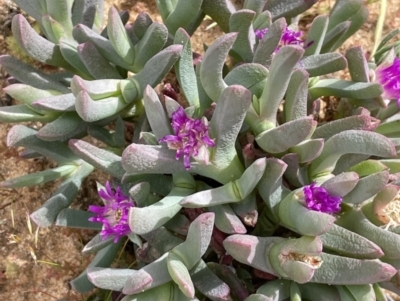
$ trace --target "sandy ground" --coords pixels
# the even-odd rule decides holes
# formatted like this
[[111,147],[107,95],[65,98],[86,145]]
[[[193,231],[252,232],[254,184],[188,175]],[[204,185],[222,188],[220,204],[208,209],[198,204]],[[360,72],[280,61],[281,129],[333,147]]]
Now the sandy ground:
[[[62,298],[72,301],[85,300],[85,296],[76,293],[70,289],[69,282],[83,271],[92,258],[81,255],[81,250],[84,245],[95,233],[91,231],[68,229],[53,226],[45,229],[39,229],[29,219],[29,214],[38,208],[46,200],[57,187],[57,183],[49,183],[39,187],[16,189],[6,189],[0,188],[0,299],[15,301],[52,301]],[[33,160],[24,160],[19,158],[20,149],[7,149],[6,144],[7,131],[13,126],[6,124],[0,124],[0,181],[22,175],[54,167],[54,163],[45,159]],[[356,35],[341,48],[341,50],[360,44],[367,51],[371,51],[374,43],[374,32],[379,10],[379,3],[372,3],[370,7],[371,13],[368,21]],[[84,209],[90,204],[99,200],[95,188],[95,181],[105,182],[107,176],[97,171],[87,178],[73,206]],[[140,11],[147,11],[156,21],[162,21],[158,15],[154,0],[141,1],[135,0],[116,1],[107,1],[108,6],[112,3],[119,9],[129,10],[132,21]],[[10,7],[11,0],[0,0],[0,54],[10,53],[4,38],[10,35],[10,19],[17,11]],[[210,44],[213,39],[222,34],[217,27],[204,31],[211,21],[206,19],[194,35],[194,51],[203,53],[203,43]],[[400,0],[388,0],[388,9],[385,23],[384,34],[392,29],[400,26]],[[321,0],[312,11],[312,15],[325,14],[335,1]],[[7,105],[12,101],[0,90],[0,105]],[[4,86],[5,71],[0,70],[0,86]],[[40,127],[41,123],[29,125]]]

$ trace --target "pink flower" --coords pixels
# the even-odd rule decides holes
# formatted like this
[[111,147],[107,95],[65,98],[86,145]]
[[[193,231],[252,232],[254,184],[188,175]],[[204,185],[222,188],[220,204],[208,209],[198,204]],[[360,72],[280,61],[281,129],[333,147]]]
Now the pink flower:
[[305,201],[307,208],[316,211],[318,211],[330,214],[341,211],[340,206],[342,201],[342,197],[333,196],[329,195],[326,189],[322,187],[315,186],[315,183],[311,183],[313,184],[303,187],[303,191],[305,196]]
[[119,238],[128,234],[131,233],[128,222],[128,217],[129,209],[134,206],[127,196],[123,194],[120,188],[112,189],[109,182],[107,181],[105,189],[98,191],[106,206],[89,206],[89,210],[97,215],[88,219],[90,221],[103,223],[103,228],[100,234],[103,240],[110,236],[114,236],[114,242],[118,242]]
[[175,135],[167,135],[159,140],[160,143],[165,142],[170,149],[176,150],[176,159],[179,160],[183,154],[184,165],[187,171],[190,169],[190,156],[198,156],[200,147],[214,147],[215,145],[214,141],[209,137],[208,126],[205,119],[193,119],[188,117],[182,107],[180,107],[172,114],[171,123]]
[[[304,46],[304,40],[300,38],[303,34],[303,32],[301,31],[295,31],[288,28],[286,28],[283,34],[279,44],[276,50],[274,51],[277,52],[282,46],[289,45],[295,45]],[[255,30],[255,34],[258,39],[261,40],[268,31],[268,27],[264,29],[259,29]]]
[[383,97],[389,99],[396,99],[399,107],[400,107],[400,58],[396,57],[393,62],[391,66],[385,66],[381,65],[376,68],[376,73],[377,81],[382,85],[384,90]]

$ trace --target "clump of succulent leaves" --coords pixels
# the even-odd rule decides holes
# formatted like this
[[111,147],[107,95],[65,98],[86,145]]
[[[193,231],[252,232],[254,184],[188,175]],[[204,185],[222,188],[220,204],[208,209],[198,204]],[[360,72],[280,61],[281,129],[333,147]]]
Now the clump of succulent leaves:
[[[118,13],[114,7],[109,10],[107,26],[103,27],[103,0],[13,0],[35,19],[42,32],[38,34],[21,14],[12,19],[12,30],[19,47],[36,60],[55,67],[56,72],[46,73],[10,56],[0,56],[0,64],[10,75],[5,91],[20,104],[0,108],[0,122],[42,122],[39,130],[23,125],[15,125],[8,134],[7,142],[10,147],[24,147],[22,158],[45,156],[59,163],[56,168],[1,182],[2,187],[16,188],[61,179],[60,187],[31,217],[41,228],[53,225],[100,230],[83,249],[83,253],[97,253],[89,267],[70,284],[77,292],[89,292],[94,286],[113,292],[114,300],[238,300],[242,301],[269,300],[392,300],[381,288],[400,293],[400,185],[400,113],[400,42],[389,43],[400,31],[395,30],[383,39],[373,56],[367,59],[364,50],[355,45],[343,54],[335,51],[362,26],[369,13],[363,0],[338,0],[329,14],[315,17],[306,35],[297,28],[299,16],[318,0],[245,0],[242,8],[235,7],[229,0],[158,0],[157,5],[164,24],[155,22],[143,12],[130,24],[127,12]],[[96,168],[108,173],[111,181],[97,185],[102,206],[95,201],[87,210],[78,210],[74,200],[84,179]],[[208,14],[225,33],[208,46],[202,59],[192,53],[190,37]],[[109,268],[123,242],[128,240],[134,245],[136,261],[132,268]],[[171,69],[179,84],[179,91],[157,87]],[[328,102],[337,104],[333,114],[324,117],[320,114]],[[333,72],[348,69],[351,80],[336,79]],[[127,124],[134,124],[133,140],[126,142]],[[91,136],[103,144],[94,145],[81,138]]]

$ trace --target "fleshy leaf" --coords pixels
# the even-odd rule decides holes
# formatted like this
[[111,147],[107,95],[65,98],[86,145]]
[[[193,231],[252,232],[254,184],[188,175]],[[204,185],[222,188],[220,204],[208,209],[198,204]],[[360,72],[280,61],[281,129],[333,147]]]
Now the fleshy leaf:
[[108,79],[106,78],[122,79],[121,75],[118,72],[114,67],[110,65],[108,61],[104,58],[94,45],[90,42],[86,42],[81,44],[77,46],[77,51],[80,58],[90,74],[96,79]]
[[269,0],[264,7],[264,10],[269,10],[275,19],[282,17],[289,18],[293,18],[307,10],[313,6],[319,0],[310,0],[306,1],[302,0],[295,0],[282,2],[281,0]]
[[256,49],[255,49],[253,61],[254,63],[258,63],[262,65],[267,67],[270,65],[273,53],[275,52],[277,48],[283,34],[286,28],[287,24],[284,18],[280,18],[268,27],[268,31],[260,41]]
[[70,149],[78,156],[91,164],[96,167],[119,179],[123,178],[124,172],[121,163],[121,157],[113,153],[90,144],[87,141],[71,139],[68,144]]
[[329,230],[320,236],[321,239],[325,248],[332,250],[336,252],[340,255],[362,259],[374,259],[382,257],[384,254],[380,247],[374,243],[362,236],[348,230],[335,224],[329,229]]
[[[183,45],[182,53],[180,58],[177,62],[175,67],[176,77],[184,94],[190,105],[195,106],[199,106],[199,94],[197,86],[198,85],[194,68],[193,67],[192,49],[191,47],[190,36],[181,28],[176,31],[174,43]],[[195,1],[200,3],[203,1]]]
[[359,177],[357,173],[353,172],[347,172],[336,175],[335,177],[334,177],[322,183],[321,187],[325,188],[329,194],[330,195],[342,197],[346,196],[348,193],[352,191],[357,184],[359,180]]
[[231,1],[227,0],[203,0],[202,6],[202,10],[214,20],[215,20],[224,32],[229,32],[229,20],[231,16],[236,10],[234,6]]
[[[121,243],[115,243],[107,246],[98,252],[91,262],[88,266],[88,268],[97,267],[105,267],[110,266],[114,259],[120,247]],[[87,274],[87,269],[76,278],[71,281],[70,284],[74,290],[80,293],[86,293],[92,290],[94,286],[89,280]]]
[[149,86],[147,86],[144,92],[144,97],[143,101],[148,121],[157,140],[162,138],[167,135],[171,134],[171,127],[170,122],[158,97],[155,91]]
[[93,213],[86,211],[74,209],[67,208],[60,211],[54,225],[67,227],[72,228],[86,229],[95,230],[102,230],[102,224],[89,221],[89,217],[93,217]]
[[221,231],[225,233],[232,234],[242,234],[247,232],[246,228],[229,205],[225,203],[224,205],[212,206],[208,208],[208,210],[215,213],[215,226]]
[[68,111],[75,111],[75,96],[71,93],[67,93],[69,94],[63,94],[44,98],[40,99],[37,100],[32,103],[32,107],[42,110],[58,111],[63,112]]
[[122,291],[124,285],[128,278],[132,276],[135,272],[135,270],[129,269],[120,269],[106,268],[92,267],[87,269],[87,276],[90,282],[94,284],[97,287],[104,289],[116,291]]
[[325,15],[320,15],[315,18],[312,23],[308,33],[306,41],[303,43],[308,46],[306,47],[304,55],[306,56],[314,54],[319,54],[321,50],[328,27],[329,19],[329,17]]
[[173,34],[180,28],[187,29],[192,22],[197,16],[201,10],[202,0],[178,0],[173,11],[172,11],[164,21],[170,33]]
[[305,51],[300,46],[283,46],[274,57],[272,61],[269,76],[268,76],[264,90],[259,100],[260,104],[260,116],[270,123],[275,125],[276,121],[276,113],[286,91],[290,78],[288,75],[291,74],[293,69]]
[[15,188],[28,187],[40,184],[43,184],[47,182],[62,178],[66,176],[72,172],[77,168],[75,165],[62,165],[55,168],[42,171],[22,176],[1,182],[0,181],[0,186],[7,188]]
[[320,255],[323,262],[320,268],[316,270],[313,277],[310,282],[322,283],[340,285],[350,285],[369,284],[388,280],[398,271],[391,266],[376,259],[372,260],[347,258],[329,254],[323,253]]
[[370,116],[365,114],[353,116],[343,118],[329,122],[318,127],[317,128],[312,135],[312,138],[323,138],[327,140],[336,134],[338,134],[346,130],[355,130],[374,131],[378,126],[380,122],[379,119]]
[[55,66],[62,67],[66,69],[71,69],[71,67],[63,57],[60,51],[59,46],[42,37],[33,29],[25,18],[20,14],[14,16],[12,23],[12,28],[13,34],[19,47],[32,57],[41,62],[47,64]]
[[231,71],[227,75],[224,79],[227,85],[231,86],[232,85],[241,85],[250,90],[254,96],[260,97],[264,88],[266,80],[268,76],[268,69],[259,64],[253,63],[245,63],[236,67]]
[[[320,235],[328,231],[332,227],[334,222],[335,222],[336,218],[329,214],[308,209],[305,205],[301,204],[299,198],[300,196],[293,192],[281,200],[279,207],[279,216],[282,224],[296,232],[303,235],[315,236]],[[297,194],[301,194],[303,193],[298,191]]]
[[308,89],[308,85],[309,75],[306,71],[299,69],[301,70],[295,70],[292,74],[287,88],[284,106],[285,118],[286,122],[294,120],[303,118],[307,116],[307,107]]
[[205,207],[237,202],[244,200],[253,190],[263,174],[266,166],[266,159],[258,159],[248,168],[246,170],[241,177],[233,182],[230,182],[220,187],[195,193],[186,197],[180,202],[181,206],[191,208],[196,208]]
[[384,170],[379,172],[368,175],[360,179],[354,189],[348,194],[343,198],[343,202],[347,203],[356,204],[363,202],[369,199],[379,192],[387,183],[389,179],[389,170]]
[[138,44],[135,45],[135,55],[134,66],[132,71],[136,73],[143,69],[146,63],[154,56],[162,50],[167,41],[168,37],[168,30],[164,25],[160,23],[154,22],[150,26],[146,31],[145,35],[141,39]]
[[241,61],[249,63],[253,61],[253,54],[255,43],[255,36],[253,27],[252,22],[255,16],[255,12],[247,9],[243,9],[236,12],[231,15],[229,22],[230,32],[238,32],[238,35],[232,47],[232,55],[239,57]]
[[395,147],[389,139],[377,133],[357,130],[347,130],[349,131],[344,131],[331,137],[324,145],[324,149],[319,157],[312,162],[309,171],[310,178],[314,178],[323,173],[327,173],[333,171],[336,163],[342,154],[355,153],[385,157],[392,157],[396,155]]
[[347,62],[345,58],[341,54],[337,53],[326,53],[324,54],[311,55],[304,58],[299,62],[299,66],[304,69],[308,72],[310,77],[312,77],[329,74],[337,71],[345,69],[347,66]]
[[385,257],[389,259],[396,259],[400,258],[400,235],[394,233],[383,229],[375,225],[368,220],[359,208],[358,210],[353,209],[352,211],[346,212],[346,214],[340,217],[337,222],[338,225],[346,228],[351,231],[363,236],[369,240],[377,244],[381,248],[384,253]]
[[272,153],[281,153],[298,144],[308,137],[317,124],[312,117],[303,117],[305,118],[298,119],[291,121],[272,129],[266,131],[259,134],[256,138],[258,145],[267,152]]
[[0,56],[0,63],[4,69],[19,81],[37,88],[45,90],[53,90],[58,91],[62,93],[69,93],[69,88],[55,80],[53,75],[46,74],[39,70],[13,57],[6,55],[2,55],[4,56]]
[[[200,72],[200,76],[201,82],[206,92],[211,99],[216,102],[220,96],[227,86],[227,85],[223,79],[223,68],[226,57],[229,51],[236,39],[238,34],[236,33],[230,33],[217,38],[215,41],[207,50],[202,60]],[[226,0],[220,0],[223,1],[228,1]]]
[[248,235],[235,234],[230,236],[224,240],[223,244],[227,252],[236,260],[240,262],[248,265],[264,272],[272,274],[277,275],[276,271],[272,267],[269,261],[267,254],[269,254],[271,247],[277,243],[284,241],[286,239],[279,237],[259,237]]
[[343,80],[333,79],[321,79],[309,89],[310,97],[314,100],[322,96],[331,96],[351,98],[358,99],[368,99],[380,96],[383,92],[381,85],[378,83],[374,83],[352,82]]

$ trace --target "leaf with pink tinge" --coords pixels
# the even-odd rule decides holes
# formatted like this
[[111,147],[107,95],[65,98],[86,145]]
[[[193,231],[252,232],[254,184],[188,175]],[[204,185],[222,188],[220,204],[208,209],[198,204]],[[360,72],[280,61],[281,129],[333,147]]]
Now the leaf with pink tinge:
[[182,207],[178,204],[185,196],[189,195],[194,192],[194,189],[191,189],[174,187],[169,194],[160,201],[150,206],[141,208],[137,207],[131,207],[129,214],[129,225],[132,231],[137,234],[143,234],[148,233],[160,227],[167,222],[174,216],[177,214]]
[[107,268],[95,267],[91,267],[86,270],[89,281],[97,287],[104,289],[116,291],[122,291],[124,285],[129,277],[131,277],[137,272],[132,269],[121,269]]
[[396,151],[394,145],[389,139],[382,135],[377,133],[358,130],[347,130],[333,136],[324,144],[324,148],[320,156],[311,163],[309,170],[309,175],[311,179],[317,178],[319,174],[325,174],[333,171],[336,163],[342,155],[352,153],[362,154],[383,157],[392,157],[396,156]]
[[179,256],[187,268],[190,269],[199,261],[206,251],[209,245],[214,224],[215,215],[211,212],[202,214],[198,217],[191,223],[186,240],[181,244],[172,249],[170,253],[173,253]]
[[287,239],[273,245],[267,255],[271,265],[278,275],[285,278],[289,278],[298,283],[306,283],[312,278],[314,273],[321,265],[321,260],[318,256],[322,253],[322,242],[319,237],[307,236],[303,236],[297,239]]
[[168,253],[165,253],[163,256],[139,270],[128,278],[124,286],[123,291],[124,294],[136,294],[141,292],[161,285],[171,281],[172,279],[168,271],[167,266],[167,259]]
[[33,108],[36,108],[41,110],[66,112],[75,111],[75,97],[72,93],[68,93],[39,99],[35,101],[31,104]]
[[301,163],[305,163],[310,162],[320,155],[323,149],[324,143],[324,139],[313,139],[309,140],[306,140],[294,146],[289,149],[289,152],[298,154],[298,162]]
[[204,295],[212,300],[217,301],[232,301],[232,298],[230,294],[231,290],[229,286],[218,277],[213,272],[203,260],[200,260],[190,271],[191,277],[195,287]]
[[338,219],[337,224],[364,237],[373,242],[377,244],[382,250],[387,258],[392,259],[400,259],[400,235],[387,230],[381,228],[375,225],[367,219],[363,213],[361,209],[354,209],[347,212]]
[[384,254],[380,247],[371,241],[362,236],[355,233],[344,228],[334,224],[328,231],[320,236],[321,239],[325,248],[332,250],[341,255],[362,259],[374,259],[382,257]]
[[359,177],[357,173],[353,172],[346,172],[338,175],[324,182],[321,186],[321,187],[326,189],[329,194],[329,195],[343,197],[353,190],[354,188],[357,184],[359,180]]
[[357,259],[342,257],[330,254],[322,253],[321,256],[323,263],[320,268],[316,270],[313,277],[310,282],[324,283],[332,285],[353,285],[368,284],[390,280],[398,271],[390,265],[382,262],[377,259],[371,260],[361,259]]
[[302,235],[316,236],[327,232],[332,226],[336,219],[335,217],[329,214],[308,209],[308,208],[300,202],[304,197],[304,193],[298,190],[291,193],[280,202],[279,209],[279,216],[283,225]]
[[[99,251],[88,266],[88,268],[99,266],[105,267],[110,266],[116,256],[121,244],[122,240],[120,242],[109,245]],[[89,280],[87,274],[87,270],[84,270],[81,274],[70,282],[71,287],[76,291],[80,293],[87,293],[92,290],[94,286]]]
[[268,255],[272,247],[277,243],[284,241],[286,239],[279,237],[259,237],[248,235],[235,234],[230,236],[224,240],[223,244],[227,252],[236,260],[240,262],[251,266],[264,272],[279,276],[278,275],[277,272],[273,269],[267,255]]
[[175,172],[185,171],[186,169],[181,161],[176,160],[174,151],[162,146],[157,146],[137,144],[130,144],[124,151],[122,155],[122,165],[126,172],[139,174],[140,173],[152,173],[171,174]]
[[25,18],[20,14],[14,16],[12,23],[12,30],[16,41],[19,47],[32,57],[41,62],[47,64],[68,69],[73,69],[69,63],[65,60],[60,51],[59,46],[49,41],[41,36],[33,29]]
[[198,192],[183,199],[180,203],[183,207],[191,208],[195,208],[213,206],[222,204],[239,202],[246,198],[254,189],[264,172],[266,165],[266,158],[262,158],[257,160],[248,168],[246,170],[240,178],[232,182],[230,182],[220,187]]
[[76,95],[76,100],[75,107],[77,112],[82,119],[87,122],[91,122],[98,121],[105,118],[115,115],[123,109],[128,105],[123,99],[122,95],[118,96],[110,97],[100,100],[93,100],[90,96],[86,91],[83,90]]
[[312,139],[323,138],[327,140],[336,134],[338,134],[346,130],[356,130],[373,131],[377,128],[380,123],[380,120],[365,114],[358,115],[342,118],[339,120],[335,120],[322,125],[317,128],[312,135]]
[[188,270],[179,255],[170,252],[167,258],[167,263],[168,271],[172,278],[184,295],[190,298],[193,298],[195,293],[195,289]]
[[229,205],[225,204],[221,205],[208,207],[208,210],[215,213],[216,217],[215,222],[215,226],[221,231],[225,233],[232,234],[238,233],[242,234],[247,232],[246,228]]
[[69,148],[78,156],[83,159],[87,162],[98,168],[119,179],[123,178],[124,172],[121,163],[121,157],[113,153],[90,144],[88,142],[81,140],[71,139],[68,143]]
[[267,152],[272,153],[281,153],[298,144],[307,138],[311,133],[318,123],[313,120],[313,117],[306,117],[304,118],[298,119],[291,121],[272,129],[263,132],[259,134],[256,138],[258,145]]

